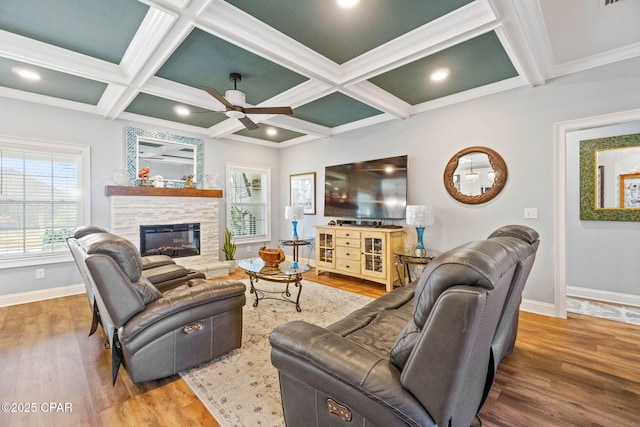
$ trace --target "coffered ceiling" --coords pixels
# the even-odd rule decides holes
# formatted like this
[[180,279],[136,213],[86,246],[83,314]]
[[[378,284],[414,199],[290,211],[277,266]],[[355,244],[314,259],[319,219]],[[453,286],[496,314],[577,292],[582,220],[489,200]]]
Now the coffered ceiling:
[[[19,99],[97,114],[109,119],[124,119],[222,138],[279,146],[318,139],[381,122],[404,119],[421,112],[516,87],[543,85],[548,79],[640,55],[640,1],[632,0],[361,0],[352,8],[341,8],[335,0],[54,0],[1,0],[0,5],[0,97]],[[201,88],[211,87],[222,93],[233,86],[228,74],[239,73],[242,77],[236,88],[246,93],[246,107],[292,106],[294,115],[249,115],[260,128],[249,132],[237,119],[226,117],[223,105]],[[17,73],[22,70],[37,72],[39,79],[27,80]],[[430,76],[441,69],[448,73],[444,80],[434,81]],[[192,114],[179,116],[174,107],[186,107]],[[266,131],[276,129],[275,136]]]

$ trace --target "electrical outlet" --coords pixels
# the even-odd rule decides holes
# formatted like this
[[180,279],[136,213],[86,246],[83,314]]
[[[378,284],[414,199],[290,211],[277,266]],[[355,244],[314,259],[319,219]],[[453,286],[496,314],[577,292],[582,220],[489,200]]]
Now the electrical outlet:
[[524,218],[527,219],[537,219],[538,217],[538,209],[536,208],[524,208]]
[[246,246],[246,250],[248,254],[249,253],[251,252],[251,246]]
[[45,277],[45,269],[41,268],[42,269],[36,269],[35,275],[36,273],[36,279],[44,279]]

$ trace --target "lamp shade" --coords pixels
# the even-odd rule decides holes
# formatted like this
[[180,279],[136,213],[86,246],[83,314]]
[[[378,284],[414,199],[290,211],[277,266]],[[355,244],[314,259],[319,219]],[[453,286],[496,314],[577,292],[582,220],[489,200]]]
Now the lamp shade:
[[303,219],[304,217],[304,208],[300,206],[286,206],[285,209],[285,219],[294,221],[298,221]]
[[406,210],[406,221],[407,225],[412,225],[420,227],[429,226],[434,224],[433,205],[407,205]]

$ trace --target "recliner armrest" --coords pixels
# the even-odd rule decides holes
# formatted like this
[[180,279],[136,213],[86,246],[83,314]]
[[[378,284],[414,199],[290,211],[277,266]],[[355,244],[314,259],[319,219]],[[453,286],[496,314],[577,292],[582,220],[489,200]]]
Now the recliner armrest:
[[[270,335],[269,339],[272,347],[271,358],[273,366],[287,374],[300,379],[298,375],[305,366],[314,365],[308,369],[310,375],[304,375],[303,381],[310,386],[330,394],[331,390],[326,390],[327,379],[313,373],[315,369],[357,390],[356,394],[364,394],[411,425],[427,416],[423,408],[407,390],[402,387],[400,380],[400,372],[389,360],[381,357],[352,341],[326,329],[303,321],[292,321],[277,327]],[[365,413],[367,408],[360,408],[360,413]],[[343,401],[345,405],[351,404]]]
[[[123,342],[129,342],[144,330],[158,322],[166,320],[171,318],[173,320],[165,322],[164,329],[173,329],[203,318],[244,306],[246,299],[245,293],[246,289],[245,284],[239,281],[232,280],[217,282],[209,282],[203,279],[196,279],[186,283],[188,285],[164,293],[162,297],[148,304],[143,311],[130,319],[124,327],[125,328],[122,338]],[[206,305],[210,306],[207,312],[203,313],[195,308]]]

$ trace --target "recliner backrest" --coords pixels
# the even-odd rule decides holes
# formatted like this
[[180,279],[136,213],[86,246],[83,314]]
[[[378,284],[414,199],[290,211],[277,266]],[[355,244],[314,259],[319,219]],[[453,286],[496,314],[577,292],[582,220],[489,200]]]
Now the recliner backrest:
[[416,396],[439,425],[459,425],[475,415],[482,399],[490,356],[491,345],[513,277],[518,269],[518,257],[506,245],[486,240],[466,244],[444,253],[432,261],[425,269],[417,284],[414,299],[414,316],[403,332],[412,331],[411,335],[396,340],[396,346],[404,346],[406,361],[402,368],[401,379],[403,386]]
[[128,240],[111,233],[94,233],[79,239],[88,254],[104,254],[110,256],[120,267],[125,273],[131,282],[137,282],[140,278],[142,272],[143,264],[142,258],[138,249]]
[[489,235],[488,239],[509,248],[518,255],[520,266],[519,270],[515,276],[508,295],[492,347],[494,362],[493,371],[495,372],[501,360],[513,351],[517,333],[519,310],[523,290],[534,263],[539,245],[539,234],[531,228],[519,225],[509,225],[501,227]]

